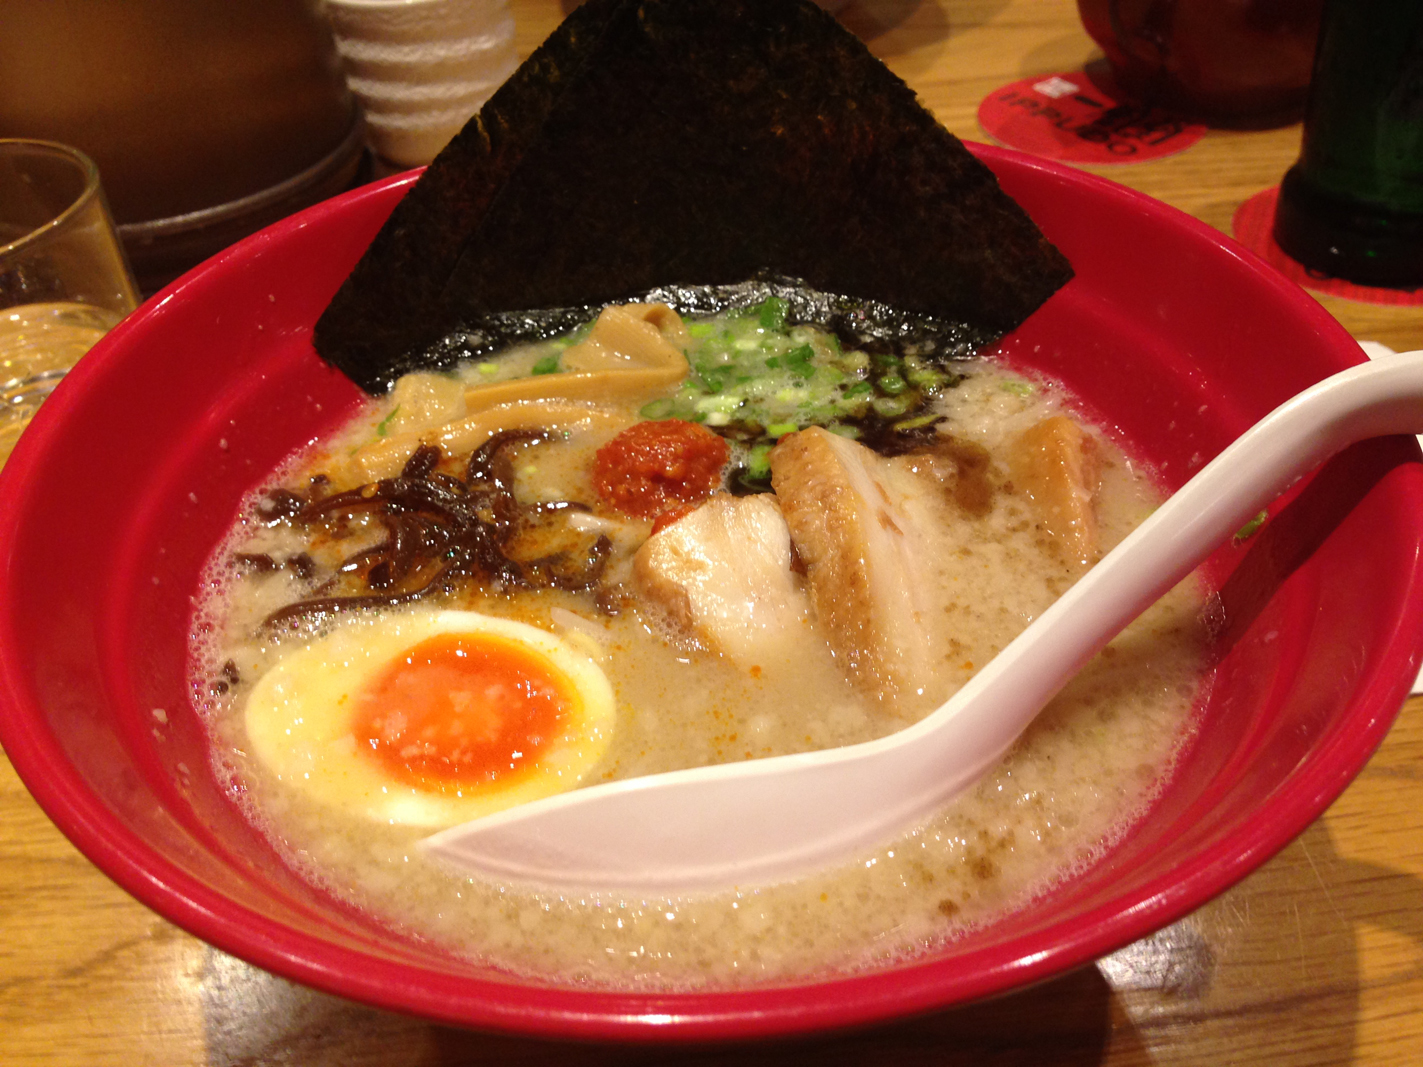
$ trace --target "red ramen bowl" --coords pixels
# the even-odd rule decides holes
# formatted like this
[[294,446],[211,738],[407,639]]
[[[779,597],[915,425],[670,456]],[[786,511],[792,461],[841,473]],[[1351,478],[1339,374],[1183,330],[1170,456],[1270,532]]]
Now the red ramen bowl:
[[[275,225],[188,274],[121,324],[73,371],[39,413],[0,478],[0,741],[41,806],[85,854],[126,890],[194,935],[259,966],[333,993],[459,1025],[549,1036],[627,1040],[743,1038],[861,1024],[995,994],[1090,961],[1177,919],[1249,873],[1298,834],[1345,788],[1386,734],[1418,665],[1413,636],[1423,630],[1423,468],[1412,440],[1382,439],[1348,450],[1302,486],[1255,539],[1221,549],[1206,568],[1226,607],[1214,683],[1199,709],[1199,732],[1146,817],[1102,860],[1023,910],[916,959],[861,973],[720,992],[605,992],[517,979],[391,932],[296,877],[253,829],[209,772],[204,730],[189,701],[185,673],[191,609],[201,567],[234,518],[239,499],[292,450],[341,420],[359,401],[358,390],[314,355],[311,326],[413,177],[406,175],[352,192]],[[1174,487],[1281,400],[1362,358],[1356,344],[1308,295],[1214,231],[1171,208],[1103,180],[1001,150],[975,149],[1074,263],[1078,276],[1000,346],[1005,359],[1065,381],[1095,416]]]

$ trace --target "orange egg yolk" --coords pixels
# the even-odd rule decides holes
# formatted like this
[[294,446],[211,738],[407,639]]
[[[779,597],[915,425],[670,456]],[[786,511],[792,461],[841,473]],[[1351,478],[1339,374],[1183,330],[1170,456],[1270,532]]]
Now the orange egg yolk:
[[420,788],[442,792],[479,785],[518,774],[534,766],[539,753],[559,731],[578,701],[571,684],[539,654],[507,638],[480,634],[445,634],[431,637],[405,651],[357,694],[353,727],[358,746],[373,756],[394,779]]

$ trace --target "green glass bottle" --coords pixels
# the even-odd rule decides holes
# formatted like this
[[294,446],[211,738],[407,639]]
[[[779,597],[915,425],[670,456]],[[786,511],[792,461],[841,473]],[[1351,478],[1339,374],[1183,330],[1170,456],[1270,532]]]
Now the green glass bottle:
[[1301,156],[1282,181],[1274,229],[1275,240],[1287,254],[1314,271],[1367,285],[1406,288],[1423,287],[1423,0],[1327,0],[1307,107]]

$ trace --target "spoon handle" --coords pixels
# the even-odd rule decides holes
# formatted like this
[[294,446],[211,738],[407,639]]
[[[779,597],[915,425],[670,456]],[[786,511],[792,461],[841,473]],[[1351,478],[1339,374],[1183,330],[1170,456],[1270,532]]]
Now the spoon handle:
[[1255,425],[1199,472],[933,714],[901,732],[861,745],[669,773],[581,789],[445,830],[421,842],[427,851],[456,866],[498,878],[557,887],[685,894],[785,880],[865,853],[907,829],[974,782],[1001,757],[1052,696],[1115,635],[1277,496],[1332,455],[1359,439],[1423,431],[1423,357],[1422,350],[1351,368],[1297,395]]
[[1423,433],[1423,350],[1360,365],[1333,376],[1290,399],[1244,433],[1202,469],[1055,602],[935,713],[903,732],[935,751],[939,768],[923,767],[924,788],[949,765],[966,786],[990,769],[1048,701],[1117,634],[1272,501],[1324,461],[1354,442],[1380,436]]

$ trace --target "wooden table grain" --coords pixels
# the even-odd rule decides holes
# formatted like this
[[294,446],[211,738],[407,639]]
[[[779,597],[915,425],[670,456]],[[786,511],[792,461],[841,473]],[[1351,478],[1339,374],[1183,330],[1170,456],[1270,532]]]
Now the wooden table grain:
[[[13,1067],[147,1067],[270,1065],[640,1064],[674,1060],[695,1064],[978,1064],[1062,1067],[1161,1065],[1395,1065],[1423,1063],[1423,698],[1413,698],[1377,755],[1326,815],[1250,878],[1186,919],[1089,967],[1013,996],[856,1033],[742,1048],[669,1051],[551,1044],[463,1032],[367,1008],[285,982],[207,946],[135,903],[81,858],[35,806],[7,762],[0,758],[0,1063]],[[990,90],[1025,76],[1078,68],[1099,54],[1081,29],[1072,0],[855,0],[840,15],[962,138],[984,140],[975,118],[977,104]],[[1297,127],[1251,132],[1215,131],[1180,156],[1098,171],[1172,204],[1223,230],[1240,202],[1277,181],[1298,151]],[[1423,348],[1423,312],[1320,298],[1351,333],[1402,349]],[[575,0],[513,0],[521,50],[527,55]]]

